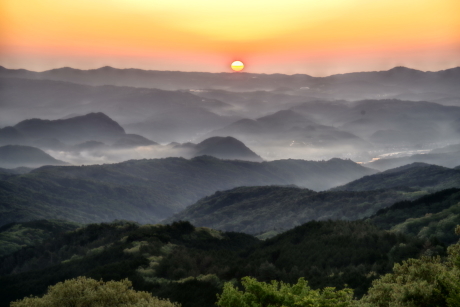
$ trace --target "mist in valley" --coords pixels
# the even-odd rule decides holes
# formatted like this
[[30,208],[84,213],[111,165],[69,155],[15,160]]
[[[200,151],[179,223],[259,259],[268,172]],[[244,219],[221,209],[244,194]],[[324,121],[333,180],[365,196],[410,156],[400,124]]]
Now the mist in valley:
[[[82,194],[92,195],[81,182],[92,181],[108,199],[117,199],[118,189],[128,189],[131,196],[118,199],[125,207],[138,193],[155,196],[155,200],[147,197],[132,216],[136,220],[144,222],[168,218],[211,193],[244,185],[290,185],[331,195],[334,201],[348,199],[354,209],[348,214],[327,210],[320,216],[305,207],[301,214],[303,220],[335,218],[354,219],[374,214],[380,208],[398,200],[413,198],[441,189],[437,178],[426,187],[392,187],[376,194],[377,199],[369,199],[371,194],[337,197],[329,189],[381,172],[401,172],[402,177],[411,176],[412,166],[434,165],[451,169],[456,179],[460,162],[460,105],[448,97],[459,97],[460,68],[437,72],[425,72],[399,67],[387,71],[354,73],[318,78],[306,75],[224,74],[123,70],[105,67],[95,70],[60,69],[38,73],[24,70],[0,69],[0,96],[2,103],[0,117],[0,175],[15,185],[21,182],[17,175],[30,173],[31,179],[41,181],[48,193],[55,193],[47,178],[59,181],[68,175]],[[124,215],[120,209],[107,213],[99,212],[91,221],[107,221]],[[83,221],[92,209],[85,208],[74,221]],[[68,185],[61,186],[64,194],[74,195]],[[314,193],[312,199],[320,198],[319,205],[326,206],[327,202]],[[149,174],[142,170],[142,165],[154,173]],[[152,215],[154,219],[143,218],[145,214]],[[444,169],[435,169],[437,173],[444,174]],[[260,224],[257,229],[270,230]],[[281,202],[273,210],[280,210]]]
[[[458,68],[437,72],[424,72],[400,67],[388,71],[356,73],[317,78],[306,75],[224,74],[167,72],[134,70],[120,70],[112,68],[84,71],[72,69],[59,69],[40,73],[2,69],[0,73],[0,96],[2,103],[0,145],[26,145],[39,148],[55,158],[73,164],[94,164],[119,162],[130,159],[174,157],[191,157],[196,154],[187,144],[197,144],[211,137],[233,137],[242,142],[264,160],[291,159],[324,160],[336,157],[366,163],[377,160],[424,154],[434,149],[460,143],[460,103],[455,103],[460,95],[458,84],[460,73]],[[86,116],[91,113],[103,113],[118,126],[103,136],[96,122],[87,130],[67,125],[52,127],[55,120],[62,123]],[[22,122],[34,118],[45,121],[37,131],[35,127],[27,128]],[[99,122],[104,125],[105,118]]]

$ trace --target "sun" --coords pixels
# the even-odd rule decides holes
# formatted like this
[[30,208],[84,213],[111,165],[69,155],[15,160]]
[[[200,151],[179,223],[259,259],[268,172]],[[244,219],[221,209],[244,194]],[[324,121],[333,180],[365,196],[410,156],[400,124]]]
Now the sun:
[[231,68],[235,71],[240,71],[244,69],[244,64],[240,61],[235,61],[231,64]]

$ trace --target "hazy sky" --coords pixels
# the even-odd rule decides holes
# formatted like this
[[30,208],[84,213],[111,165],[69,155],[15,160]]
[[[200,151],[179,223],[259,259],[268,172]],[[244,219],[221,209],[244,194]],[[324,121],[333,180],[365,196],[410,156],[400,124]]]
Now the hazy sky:
[[214,72],[230,71],[230,63],[235,60],[244,61],[246,72],[285,73],[305,73],[316,76],[355,71],[384,70],[400,65],[425,70],[438,70],[460,66],[460,0],[206,0],[0,0],[0,64],[8,68],[24,68],[34,70],[43,70],[65,66],[86,69],[109,65],[121,68],[132,67],[157,70],[207,71]]

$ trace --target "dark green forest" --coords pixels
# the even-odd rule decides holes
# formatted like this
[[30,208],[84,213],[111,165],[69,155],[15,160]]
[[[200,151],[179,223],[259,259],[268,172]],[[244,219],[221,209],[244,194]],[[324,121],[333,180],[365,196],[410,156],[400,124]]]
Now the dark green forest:
[[93,224],[60,235],[55,238],[46,240],[41,244],[24,248],[0,259],[0,288],[1,306],[8,306],[9,302],[26,296],[43,294],[48,286],[67,279],[83,276],[106,280],[120,280],[127,278],[132,281],[135,290],[149,291],[155,296],[170,299],[185,306],[215,306],[216,294],[221,292],[225,281],[236,282],[245,276],[252,276],[261,281],[277,280],[294,283],[300,277],[304,277],[314,289],[332,285],[338,288],[352,287],[358,297],[364,294],[376,278],[391,271],[394,263],[426,254],[433,255],[445,255],[445,246],[435,241],[422,240],[412,236],[381,230],[365,221],[312,221],[264,241],[242,233],[225,232],[194,226],[187,222],[176,222],[170,225],[139,225],[133,222],[120,222]]
[[451,188],[427,195],[413,201],[401,201],[387,208],[382,209],[368,219],[374,224],[383,229],[387,229],[408,234],[414,235],[422,239],[436,238],[446,244],[453,244],[459,239],[453,232],[456,226],[460,224],[460,189],[456,188]]
[[0,227],[0,257],[15,252],[23,247],[41,244],[45,240],[50,239],[64,232],[74,230],[81,226],[76,223],[59,220],[37,220],[21,223],[12,223],[4,225]]
[[[31,295],[42,296],[50,285],[81,276],[105,281],[129,279],[135,291],[146,291],[157,297],[168,299],[185,307],[213,307],[226,282],[241,290],[243,278],[249,276],[260,282],[276,281],[293,284],[304,278],[312,289],[334,287],[347,293],[352,289],[355,298],[371,301],[387,282],[392,283],[391,271],[396,276],[411,263],[426,267],[433,267],[447,277],[458,272],[446,274],[451,264],[444,265],[448,247],[459,240],[453,229],[460,223],[460,189],[455,187],[458,170],[422,165],[409,166],[365,177],[341,188],[320,192],[293,186],[241,186],[205,197],[179,214],[161,224],[143,224],[122,220],[107,223],[87,224],[48,219],[4,224],[0,229],[0,306],[9,306],[9,302]],[[137,201],[135,206],[126,207],[132,214],[145,215],[148,205],[142,202],[142,197],[154,198],[156,192],[149,185],[162,181],[158,174],[165,175],[163,196],[182,186],[189,187],[191,192],[194,186],[203,187],[220,170],[229,168],[222,182],[240,182],[245,174],[253,174],[252,179],[271,175],[272,165],[261,163],[265,168],[254,170],[251,162],[224,161],[205,156],[189,160],[177,158],[131,161],[108,166],[76,167],[45,167],[26,174],[2,174],[0,199],[3,207],[17,213],[11,204],[24,204],[23,212],[30,212],[29,218],[47,206],[58,212],[83,212],[91,207],[77,207],[87,202],[93,202],[94,211],[87,211],[81,215],[102,217],[102,212],[123,208],[127,201]],[[279,174],[297,174],[289,168],[299,168],[297,160],[284,160]],[[343,164],[343,159],[308,165],[318,172],[330,163]],[[190,166],[190,174],[173,172],[184,163]],[[236,162],[242,173],[235,175],[231,170]],[[295,177],[281,176],[276,180],[289,180]],[[26,207],[34,200],[35,207]],[[105,213],[109,220],[114,214]],[[154,201],[167,203],[161,198]],[[205,173],[196,173],[198,168]]]

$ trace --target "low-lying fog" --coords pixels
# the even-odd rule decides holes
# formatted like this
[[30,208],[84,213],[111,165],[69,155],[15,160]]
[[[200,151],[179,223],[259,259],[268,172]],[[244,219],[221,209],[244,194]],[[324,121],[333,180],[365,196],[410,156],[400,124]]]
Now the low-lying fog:
[[121,148],[97,150],[67,151],[51,150],[49,149],[44,151],[59,160],[65,161],[77,165],[81,165],[113,163],[134,159],[149,159],[156,158],[177,157],[192,158],[193,154],[192,150],[184,148],[174,148],[170,146],[152,145],[148,146],[141,146],[133,148]]

